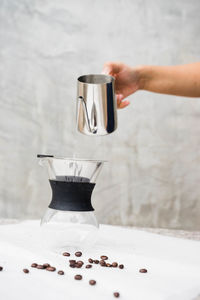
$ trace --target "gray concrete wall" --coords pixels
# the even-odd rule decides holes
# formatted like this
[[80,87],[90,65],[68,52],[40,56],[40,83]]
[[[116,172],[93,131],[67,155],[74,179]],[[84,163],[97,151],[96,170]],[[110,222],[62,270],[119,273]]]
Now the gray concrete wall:
[[99,1],[95,0],[76,1],[58,0],[0,0],[0,217],[17,218],[35,218],[41,216],[49,202],[50,190],[45,171],[37,165],[36,153],[47,153],[69,157],[75,155],[79,157],[108,159],[108,163],[104,166],[94,194],[94,204],[100,222],[116,224],[191,229],[200,229],[200,100],[183,98],[140,92],[130,97],[131,106],[122,111],[118,111],[119,127],[115,134],[100,138],[85,137],[75,132],[76,78],[82,74],[101,72],[103,62],[110,60],[120,60],[132,65],[145,64],[169,65],[198,61],[200,54],[200,0],[178,0],[174,1],[156,0],[120,0]]

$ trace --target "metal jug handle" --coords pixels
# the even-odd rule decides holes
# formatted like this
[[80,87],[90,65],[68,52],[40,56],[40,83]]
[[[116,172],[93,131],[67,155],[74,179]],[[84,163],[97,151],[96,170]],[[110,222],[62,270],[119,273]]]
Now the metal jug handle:
[[80,99],[82,101],[85,115],[86,119],[86,121],[89,131],[94,134],[95,132],[96,134],[97,130],[96,126],[91,126],[88,114],[87,107],[86,103],[83,97],[81,96],[79,96],[78,99]]

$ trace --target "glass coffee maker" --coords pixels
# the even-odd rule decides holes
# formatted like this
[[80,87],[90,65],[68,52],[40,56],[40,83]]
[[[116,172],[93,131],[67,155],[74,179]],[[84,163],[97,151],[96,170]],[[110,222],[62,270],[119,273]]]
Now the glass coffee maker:
[[62,250],[72,248],[86,248],[92,245],[95,241],[97,236],[98,224],[91,202],[91,196],[96,183],[97,178],[103,165],[103,161],[97,160],[74,159],[50,156],[46,155],[38,155],[40,165],[47,167],[50,185],[52,190],[52,199],[41,221],[41,228],[42,238],[48,248],[61,251]]

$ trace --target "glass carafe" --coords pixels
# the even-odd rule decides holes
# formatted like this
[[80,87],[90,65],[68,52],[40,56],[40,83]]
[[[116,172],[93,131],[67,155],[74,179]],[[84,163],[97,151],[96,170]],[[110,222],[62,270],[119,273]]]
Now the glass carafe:
[[74,159],[42,155],[38,155],[40,165],[47,167],[50,185],[52,190],[52,199],[41,221],[41,226],[42,238],[48,248],[59,251],[71,248],[75,249],[89,247],[95,242],[97,236],[98,224],[91,202],[91,195],[96,183],[96,181],[104,161],[96,160]]

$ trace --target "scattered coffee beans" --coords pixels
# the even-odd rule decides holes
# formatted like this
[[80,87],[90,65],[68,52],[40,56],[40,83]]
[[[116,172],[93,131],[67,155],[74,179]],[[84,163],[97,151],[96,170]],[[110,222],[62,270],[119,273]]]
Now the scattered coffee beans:
[[82,279],[82,275],[75,275],[74,278],[76,280],[81,280]]
[[70,253],[66,252],[65,253],[64,251],[63,256],[70,256]]
[[45,269],[48,271],[54,272],[56,269],[55,267],[50,267],[52,266],[48,267]]
[[94,260],[95,265],[96,264],[99,264],[99,260]]
[[88,266],[87,264],[85,268],[92,268],[92,265],[88,264]]
[[102,260],[107,260],[109,258],[107,256],[103,255],[101,257]]
[[139,272],[142,273],[147,273],[147,269],[140,269]]
[[44,269],[46,268],[42,265],[37,265],[37,267],[35,268],[40,269]]
[[91,285],[95,285],[96,283],[96,281],[94,280],[90,280],[89,283]]
[[59,275],[64,275],[64,271],[60,270],[58,272]]
[[[109,258],[107,256],[103,255],[102,254],[100,262],[98,259],[94,260],[91,258],[87,259],[90,264],[88,264],[84,267],[88,269],[91,268],[92,268],[92,263],[99,264],[102,266],[110,267],[114,267],[114,268],[118,267],[123,270],[124,266],[123,264],[119,264],[116,262],[111,263],[113,264],[107,263],[106,264],[106,260]],[[56,271],[56,268],[49,265],[51,264],[47,263],[46,263],[42,265],[36,263],[32,263],[31,266],[33,268],[41,269],[45,269],[48,271],[52,272]],[[73,260],[69,260],[69,266],[73,268],[78,267],[76,268],[80,268],[83,266],[84,262],[80,260],[80,261]],[[82,280],[82,275],[78,274],[74,276],[75,281],[76,280]],[[89,280],[89,284],[92,285],[96,285],[96,281],[92,279],[93,280]],[[113,293],[114,297],[119,298],[120,296],[119,292],[115,292]],[[82,256],[82,252],[78,251],[75,254],[75,256],[80,257]],[[147,273],[147,269],[143,269],[145,268],[139,270],[140,273]],[[64,275],[65,274],[63,270],[59,270],[57,273],[60,275]],[[70,253],[66,252],[65,252],[61,255],[66,256],[70,256]],[[23,269],[24,274],[28,274],[29,272],[29,270],[27,269]],[[3,269],[2,265],[1,267],[0,265],[0,271],[4,270]]]
[[112,265],[113,267],[117,267],[118,265],[118,263],[117,262],[113,262]]

